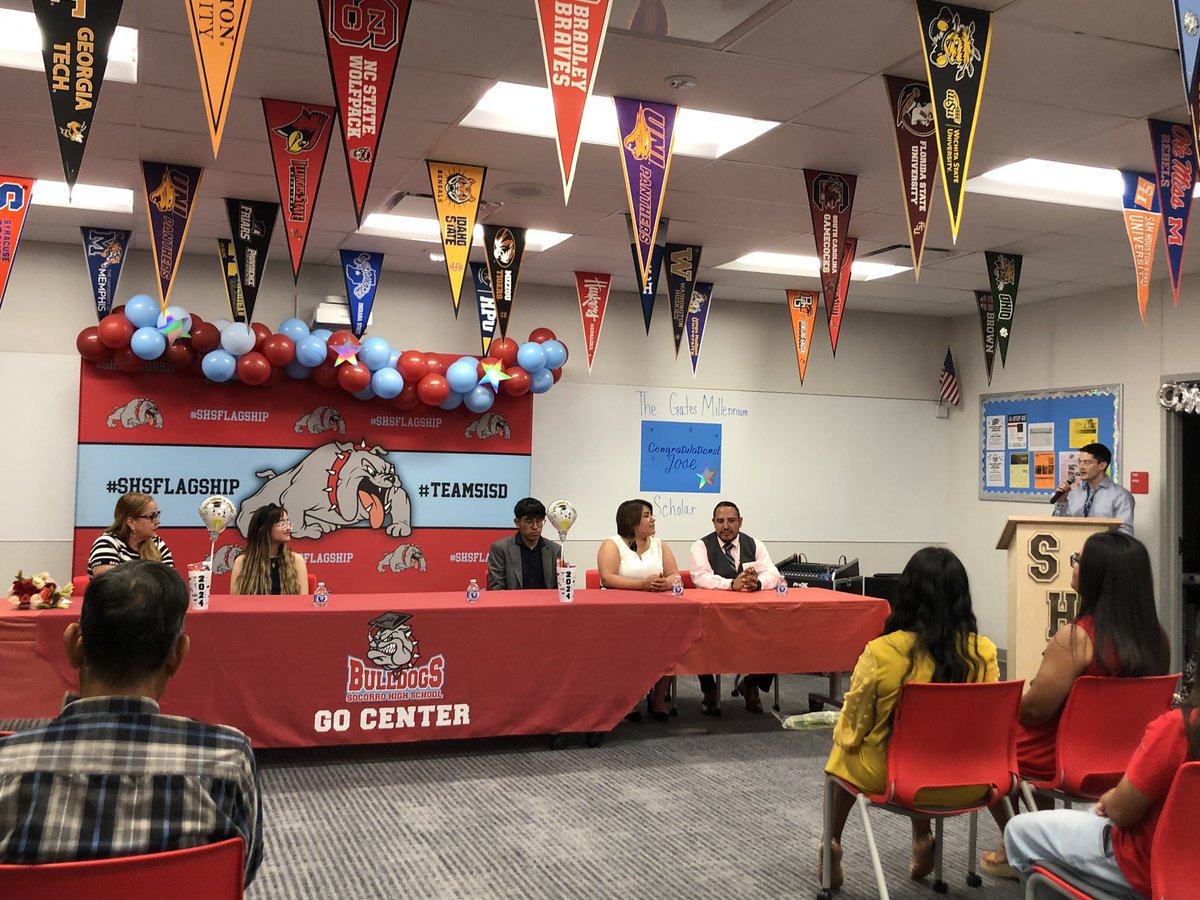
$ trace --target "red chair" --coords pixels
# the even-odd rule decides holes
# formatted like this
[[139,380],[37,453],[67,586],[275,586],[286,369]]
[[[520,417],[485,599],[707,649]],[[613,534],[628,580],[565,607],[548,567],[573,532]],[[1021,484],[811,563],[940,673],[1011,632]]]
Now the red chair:
[[209,900],[242,900],[246,846],[241,838],[232,838],[218,843],[180,850],[110,859],[33,865],[0,865],[0,896],[16,898],[36,897],[40,900],[160,900],[165,897],[194,897]]
[[76,602],[80,602],[90,581],[90,576],[86,575],[81,575],[72,577],[72,584],[73,588],[71,597]]
[[307,576],[308,586],[308,592],[311,594],[315,592],[318,582],[316,575],[310,572]]
[[[590,569],[585,571],[585,589],[598,589],[602,587],[598,569]],[[685,589],[692,589],[694,585],[689,571],[685,570],[680,570],[680,575]]]
[[[823,838],[824,855],[821,900],[831,900],[831,841],[833,795],[838,786],[853,795],[862,817],[880,897],[889,897],[868,814],[871,804],[908,817],[935,818],[935,892],[944,893],[948,888],[942,876],[944,818],[970,812],[967,884],[981,885],[981,877],[975,872],[977,812],[1003,797],[1005,802],[1018,783],[1016,752],[1017,715],[1024,681],[996,683],[944,684],[909,683],[902,688],[894,713],[888,749],[886,790],[880,794],[866,794],[838,777],[826,775]],[[922,806],[915,797],[922,790],[981,786],[981,796],[974,802],[956,807]]]

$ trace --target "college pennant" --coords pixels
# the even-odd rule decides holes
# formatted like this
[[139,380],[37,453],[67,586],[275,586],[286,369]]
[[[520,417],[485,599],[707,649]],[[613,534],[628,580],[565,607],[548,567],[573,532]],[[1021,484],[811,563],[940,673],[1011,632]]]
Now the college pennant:
[[236,322],[248,322],[248,317],[238,269],[237,257],[230,239],[217,238],[219,257],[232,319]]
[[656,241],[651,256],[649,280],[644,280],[642,274],[637,239],[634,233],[633,218],[627,213],[625,217],[629,235],[631,252],[635,268],[635,280],[640,288],[640,296],[646,333],[648,336],[658,286],[661,274],[669,222],[668,217],[661,217]]
[[687,336],[693,376],[696,375],[703,337],[713,297],[713,284],[696,282],[687,313],[685,332]]
[[997,343],[1002,366],[1006,365],[1007,351],[1011,335],[1023,256],[992,251],[985,251],[985,262],[987,267],[993,301]]
[[925,82],[893,76],[884,75],[894,133],[904,197],[904,204],[914,268],[914,278],[919,281],[920,269],[930,213],[937,168],[930,160],[935,134],[934,116],[929,86]]
[[336,111],[333,107],[263,98],[262,104],[292,267],[294,282],[298,282],[298,274],[306,246],[329,147]]
[[355,337],[361,339],[370,319],[384,259],[384,253],[341,249],[340,255],[344,278],[350,319],[350,328]]
[[484,224],[483,229],[485,255],[497,313],[497,325],[502,338],[506,336],[517,285],[520,268],[525,250],[527,229],[523,228]]
[[653,286],[653,257],[672,156],[675,124],[678,106],[615,96],[614,100],[619,132],[620,154],[632,224],[634,250],[639,280],[645,292]]
[[1150,118],[1148,124],[1154,153],[1157,179],[1156,183],[1160,209],[1162,213],[1168,263],[1173,291],[1174,304],[1178,305],[1181,270],[1194,187],[1198,172],[1197,155],[1192,127]]
[[980,320],[981,333],[988,384],[991,385],[996,345],[996,321],[995,306],[992,293],[985,291],[975,291]]
[[89,227],[80,227],[98,320],[103,320],[111,311],[131,232],[127,230]]
[[247,321],[252,321],[254,309],[266,262],[272,235],[280,204],[269,201],[255,201],[226,198],[226,205],[239,278],[244,299]]
[[2,305],[13,263],[15,258],[27,213],[31,204],[34,179],[16,176],[0,176],[0,305]]
[[791,319],[800,380],[803,385],[812,344],[811,343],[819,294],[815,292],[789,290],[786,295]]
[[548,83],[554,108],[556,124],[555,134],[564,190],[564,204],[568,203],[577,161],[580,141],[580,128],[587,100],[591,96],[611,10],[610,0],[574,0],[568,3],[561,0],[536,0],[538,23]]
[[702,246],[670,243],[665,246],[665,257],[667,292],[670,304],[675,351],[677,359],[685,330],[687,315],[691,304],[697,278]]
[[161,310],[166,311],[194,209],[194,204],[203,176],[203,169],[189,166],[143,161],[142,170],[152,247],[159,288]]
[[250,12],[251,0],[186,0],[186,12],[196,58],[214,157],[218,154]]
[[608,274],[577,272],[575,276],[589,372],[591,371],[599,340],[609,295],[612,275]]
[[1154,179],[1150,174],[1133,171],[1120,171],[1124,183],[1123,212],[1127,233],[1133,255],[1136,277],[1139,309],[1142,321],[1146,322],[1146,312],[1156,239],[1162,214]]
[[340,121],[357,224],[361,226],[365,204],[412,0],[318,0],[334,92]]
[[462,285],[473,238],[473,234],[487,170],[483,167],[431,161],[427,160],[427,166],[437,217],[440,224],[441,238],[455,315],[458,315]]
[[469,265],[474,286],[478,314],[482,356],[487,356],[496,330],[497,318],[496,305],[486,264],[472,261]]
[[69,194],[76,184],[106,72],[109,47],[121,12],[122,0],[86,3],[66,3],[59,0],[34,0],[33,9],[42,37],[42,52],[60,153]]
[[840,266],[838,275],[837,288],[831,304],[829,293],[825,293],[824,298],[827,315],[827,324],[830,332],[832,353],[836,355],[837,344],[840,334],[840,326],[844,313],[848,292],[852,268],[857,246],[857,238],[848,238],[845,243],[845,250]]
[[1197,112],[1200,101],[1200,80],[1197,76],[1197,59],[1200,54],[1200,7],[1195,0],[1175,0],[1175,4],[1178,45],[1184,88],[1194,133],[1200,129]]
[[842,261],[845,257],[847,239],[846,233],[851,215],[857,176],[804,169],[804,173],[818,259],[820,263],[820,276],[823,293],[828,297],[837,295]]
[[953,239],[956,243],[961,221],[963,198],[988,59],[991,12],[947,4],[937,0],[916,0],[928,81],[931,91],[943,185],[947,200]]

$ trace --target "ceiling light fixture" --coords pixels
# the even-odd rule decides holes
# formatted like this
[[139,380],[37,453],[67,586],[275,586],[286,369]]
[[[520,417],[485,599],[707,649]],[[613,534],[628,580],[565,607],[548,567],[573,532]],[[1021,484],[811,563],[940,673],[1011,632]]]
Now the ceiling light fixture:
[[39,179],[34,182],[32,202],[36,205],[95,210],[122,213],[133,213],[133,193],[131,189],[100,186],[79,183],[75,185],[73,192],[69,193],[67,183]]
[[[747,254],[733,261],[716,267],[720,269],[775,274],[820,277],[820,262],[817,257],[759,251]],[[909,271],[911,267],[859,260],[855,260],[851,268],[851,281],[870,281]]]
[[1115,169],[1073,164],[1041,159],[1029,158],[988,172],[967,180],[966,190],[973,193],[1108,210],[1120,210],[1122,205],[1123,183],[1119,171]]
[[[0,65],[15,68],[44,72],[44,63],[41,48],[44,41],[35,16],[32,12],[0,8]],[[138,33],[136,29],[118,26],[110,43],[105,79],[128,83],[137,83]]]
[[[360,234],[436,243],[441,241],[439,225],[436,219],[393,214],[375,213],[367,216],[358,232]],[[526,233],[526,249],[533,252],[543,252],[569,239],[573,235],[530,228]],[[482,246],[483,236],[482,226],[476,225],[473,236],[474,242]]]

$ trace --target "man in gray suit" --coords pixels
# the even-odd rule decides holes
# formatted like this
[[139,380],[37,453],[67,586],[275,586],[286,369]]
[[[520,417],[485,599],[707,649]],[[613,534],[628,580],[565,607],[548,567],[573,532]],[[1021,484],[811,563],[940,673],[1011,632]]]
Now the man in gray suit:
[[514,536],[500,539],[491,546],[488,556],[488,590],[550,589],[557,587],[557,563],[562,553],[560,545],[541,536],[546,514],[545,506],[535,498],[524,498],[516,503],[514,510],[514,522],[518,530]]

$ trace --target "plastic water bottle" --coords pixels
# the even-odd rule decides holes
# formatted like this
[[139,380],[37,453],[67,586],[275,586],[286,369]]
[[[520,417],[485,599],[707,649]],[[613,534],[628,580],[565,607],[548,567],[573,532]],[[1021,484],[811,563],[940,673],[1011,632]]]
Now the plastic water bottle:
[[317,609],[323,609],[327,606],[329,594],[328,590],[324,582],[319,582],[316,587],[313,597],[313,606]]
[[466,601],[469,603],[477,603],[480,598],[480,588],[476,579],[472,578],[469,583],[466,590]]
[[684,590],[684,584],[681,575],[677,573],[672,585],[672,592],[675,597],[682,597]]
[[782,597],[787,595],[789,588],[787,581],[785,577],[781,577],[775,586],[775,590],[778,596]]

